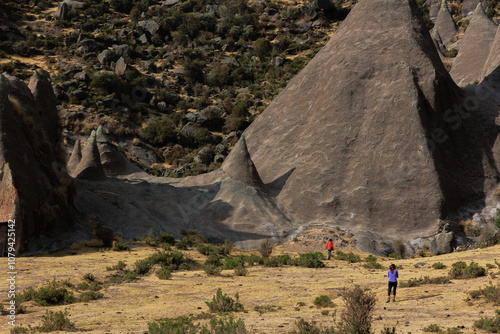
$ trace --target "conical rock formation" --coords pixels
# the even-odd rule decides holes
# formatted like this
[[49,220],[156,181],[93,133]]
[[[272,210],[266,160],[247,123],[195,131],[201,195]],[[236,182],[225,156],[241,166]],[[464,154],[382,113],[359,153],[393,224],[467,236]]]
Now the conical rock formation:
[[70,158],[67,163],[67,170],[70,176],[75,176],[74,173],[75,172],[82,158],[81,146],[80,141],[81,140],[77,139],[73,148]]
[[100,159],[100,155],[98,150],[96,136],[96,132],[93,130],[83,150],[82,155],[81,161],[72,173],[72,176],[76,178],[95,181],[98,181],[106,179],[106,176],[102,165]]
[[485,0],[462,0],[462,2],[461,13],[462,17],[466,17],[472,15],[477,7],[478,3],[480,3],[483,5],[483,9],[485,9]]
[[[244,133],[250,154],[262,179],[277,196],[278,205],[290,220],[300,225],[315,222],[338,224],[382,234],[390,230],[393,235],[403,235],[407,238],[432,234],[438,220],[450,217],[476,193],[483,187],[482,151],[472,144],[476,136],[473,122],[468,125],[471,129],[470,136],[465,135],[464,121],[454,110],[454,103],[462,101],[462,93],[450,78],[441,61],[414,2],[410,0],[366,0],[359,2],[329,42],[255,121]],[[445,121],[452,116],[458,118],[452,122]]]
[[452,43],[452,38],[458,33],[458,29],[449,10],[446,0],[442,0],[441,5],[433,30],[437,31],[441,37],[442,41],[446,48],[450,46],[453,42]]
[[485,77],[491,74],[494,70],[500,66],[500,25],[499,25],[496,32],[494,41],[493,43],[488,57],[483,70],[483,77]]
[[459,52],[453,63],[450,74],[455,81],[459,86],[464,86],[475,82],[480,81],[484,78],[483,71],[492,47],[497,27],[495,23],[487,16],[481,4],[478,3],[467,29],[462,39]]
[[263,192],[267,192],[267,190],[259,175],[257,170],[250,156],[246,143],[245,136],[242,136],[235,146],[232,151],[233,152],[227,160],[223,163],[222,169],[234,180],[243,182],[246,185],[250,186]]
[[99,126],[96,133],[96,137],[97,147],[99,152],[100,158],[101,163],[107,176],[112,177],[110,176],[124,175],[129,174],[140,171],[140,168],[135,166],[127,159],[123,150],[120,150],[120,148],[112,143],[103,132],[102,126]]

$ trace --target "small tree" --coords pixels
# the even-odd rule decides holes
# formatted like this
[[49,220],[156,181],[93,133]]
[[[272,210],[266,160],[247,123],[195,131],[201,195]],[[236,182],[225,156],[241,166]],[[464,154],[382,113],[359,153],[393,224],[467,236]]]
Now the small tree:
[[263,258],[269,258],[272,253],[273,247],[271,242],[268,238],[261,243],[259,250],[259,252]]

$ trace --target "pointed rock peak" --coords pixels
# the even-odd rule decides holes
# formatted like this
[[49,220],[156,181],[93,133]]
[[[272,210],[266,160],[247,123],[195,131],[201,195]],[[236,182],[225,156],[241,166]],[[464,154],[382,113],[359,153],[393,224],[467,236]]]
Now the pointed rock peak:
[[446,0],[442,0],[441,3],[440,10],[445,10],[449,11],[448,5]]
[[[482,20],[486,20],[490,22],[492,23],[490,24],[494,24],[494,23],[491,19],[486,13],[481,3],[482,2],[479,2],[476,7],[475,9],[471,20],[476,20],[479,18]],[[471,22],[472,24],[472,21]]]
[[487,59],[483,72],[483,76],[485,77],[489,75],[496,69],[500,66],[500,25],[499,25],[496,32],[494,41],[491,48],[488,59]]
[[81,146],[80,141],[81,140],[77,139],[74,146],[73,150],[67,164],[67,169],[68,173],[72,176],[74,176],[73,173],[76,169],[82,158]]
[[104,142],[106,143],[110,143],[110,141],[109,139],[104,133],[102,125],[100,125],[97,130],[96,135],[96,139],[98,143]]
[[73,173],[74,177],[77,178],[96,181],[105,179],[106,177],[103,167],[101,163],[100,156],[97,145],[96,132],[93,130],[83,150],[81,160],[76,168]]
[[225,172],[234,180],[242,182],[247,185],[264,192],[268,192],[266,187],[261,179],[248,151],[245,136],[242,136],[233,149],[230,156],[228,158],[224,163],[222,167],[223,171]]

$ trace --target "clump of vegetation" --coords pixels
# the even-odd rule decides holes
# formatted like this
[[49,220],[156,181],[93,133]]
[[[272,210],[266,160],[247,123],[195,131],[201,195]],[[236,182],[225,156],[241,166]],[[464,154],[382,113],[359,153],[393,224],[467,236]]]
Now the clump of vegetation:
[[268,258],[265,258],[263,262],[264,266],[269,267],[281,267],[285,265],[292,265],[296,262],[288,255],[281,255],[277,256],[272,256]]
[[401,259],[405,257],[406,251],[406,247],[404,243],[401,239],[398,239],[394,241],[393,245],[394,249],[394,253],[393,253],[389,256],[392,257],[396,259]]
[[481,277],[486,275],[486,270],[475,262],[471,262],[468,266],[464,261],[459,261],[452,264],[452,267],[449,272],[449,277],[452,279],[465,279]]
[[437,269],[442,269],[446,267],[443,263],[439,262],[435,262],[437,263],[432,264],[432,268]]
[[272,254],[273,248],[273,246],[271,240],[267,239],[261,242],[259,250],[260,255],[264,258],[270,258],[268,257]]
[[152,268],[153,264],[149,259],[146,259],[142,260],[137,260],[134,265],[134,272],[138,275],[144,275],[148,273]]
[[224,259],[223,269],[234,269],[240,267],[244,267],[245,262],[243,258],[241,257],[228,257]]
[[246,276],[248,273],[248,269],[243,266],[239,266],[241,267],[236,267],[234,270],[234,275],[237,276]]
[[113,251],[130,251],[131,248],[127,242],[115,242],[112,248]]
[[81,302],[87,302],[91,300],[95,300],[100,299],[104,296],[103,295],[101,292],[95,291],[85,291],[80,295],[79,300]]
[[323,253],[319,252],[312,252],[308,253],[303,253],[299,254],[299,258],[297,264],[297,265],[301,267],[314,268],[322,268],[326,266],[324,262],[321,260],[325,260],[325,256]]
[[314,303],[315,306],[319,308],[330,307],[334,307],[335,305],[328,295],[321,295],[317,297],[316,297],[313,303]]
[[362,262],[361,261],[361,259],[359,255],[355,254],[352,252],[347,253],[340,251],[336,251],[336,256],[335,258],[339,260],[346,261],[350,263]]
[[334,327],[333,326],[328,328],[321,328],[317,326],[315,320],[310,323],[305,320],[301,318],[296,322],[297,330],[293,330],[288,333],[291,334],[335,334],[336,332]]
[[239,296],[237,292],[235,296],[236,300],[222,293],[222,291],[219,287],[211,302],[205,302],[209,308],[210,312],[215,313],[223,314],[229,312],[237,312],[243,310],[243,305],[239,301]]
[[63,330],[69,330],[74,328],[74,324],[69,319],[67,310],[63,311],[54,312],[52,311],[46,310],[46,314],[43,316],[42,323],[37,329],[42,332],[47,332]]
[[126,263],[120,260],[116,265],[107,267],[106,268],[107,271],[118,270],[122,271],[123,270],[124,270],[127,265]]
[[75,298],[74,297],[73,292],[64,287],[60,287],[60,284],[55,281],[55,279],[48,284],[37,289],[30,287],[24,290],[20,296],[21,302],[33,300],[38,304],[43,306],[52,305],[70,304],[74,302]]
[[[257,305],[259,306],[255,306],[254,309],[256,311],[260,313],[258,314],[261,314],[269,312],[276,312],[277,310],[276,306],[272,305]],[[277,308],[280,309],[281,309],[281,307]]]
[[365,258],[365,264],[363,264],[363,267],[371,269],[381,269],[384,267],[379,263],[377,262],[377,258],[371,254],[366,257]]
[[345,302],[346,308],[342,313],[341,320],[338,325],[338,328],[341,333],[354,334],[370,334],[374,308],[376,303],[376,298],[374,294],[368,293],[366,292],[358,286],[347,291],[342,295]]
[[158,322],[153,322],[148,324],[148,334],[161,334],[184,333],[194,334],[199,333],[204,334],[213,333],[236,334],[246,334],[247,332],[243,319],[234,320],[233,317],[219,319],[215,318],[210,319],[209,326],[206,325],[194,324],[192,317],[186,317],[182,316],[174,319],[168,319]]
[[166,268],[162,268],[156,272],[157,277],[160,279],[170,279],[171,277],[171,272],[167,269]]
[[469,294],[472,299],[478,299],[482,297],[486,300],[484,301],[490,302],[497,306],[500,306],[500,287],[492,285],[490,285],[481,289],[475,290],[470,291]]
[[484,330],[491,333],[500,333],[500,310],[498,309],[494,312],[496,312],[496,316],[493,318],[482,318],[474,322],[474,327]]
[[114,238],[114,234],[113,230],[109,228],[102,225],[102,223],[98,222],[93,222],[92,224],[94,228],[93,230],[93,234],[95,238],[102,241],[104,247],[111,247]]
[[410,279],[406,282],[401,282],[400,285],[402,287],[413,287],[428,284],[446,284],[450,283],[450,281],[449,277],[445,276],[441,277],[433,277],[431,278],[427,276],[425,276],[422,278]]
[[197,249],[201,254],[206,255],[216,254],[220,255],[225,256],[230,254],[230,251],[226,245],[210,245],[212,244],[205,245],[201,244],[197,246]]

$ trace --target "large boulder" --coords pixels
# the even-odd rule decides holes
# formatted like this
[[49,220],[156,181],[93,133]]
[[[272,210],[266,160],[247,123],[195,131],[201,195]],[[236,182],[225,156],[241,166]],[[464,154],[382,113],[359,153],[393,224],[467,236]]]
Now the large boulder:
[[125,153],[123,149],[117,145],[112,143],[104,133],[102,126],[99,126],[96,133],[96,141],[101,163],[107,177],[111,177],[113,176],[130,174],[141,171],[139,170],[141,169],[134,165],[126,158]]
[[87,143],[82,152],[82,156],[80,161],[76,168],[72,172],[71,176],[75,178],[94,181],[100,181],[106,179],[106,175],[100,160],[100,156],[97,145],[96,132],[92,131]]
[[453,63],[450,73],[452,77],[459,86],[464,86],[468,84],[481,81],[484,77],[483,70],[487,61],[494,41],[497,28],[496,24],[487,16],[481,4],[478,3],[467,29],[461,41],[461,45],[458,54]]
[[485,77],[489,75],[496,69],[500,66],[500,25],[499,25],[496,32],[494,41],[491,48],[490,52],[485,64],[483,71],[483,77]]

